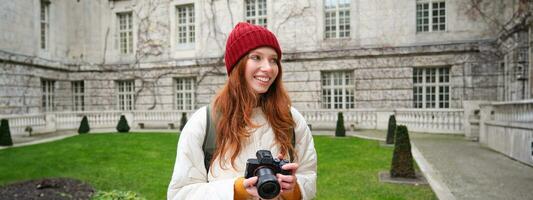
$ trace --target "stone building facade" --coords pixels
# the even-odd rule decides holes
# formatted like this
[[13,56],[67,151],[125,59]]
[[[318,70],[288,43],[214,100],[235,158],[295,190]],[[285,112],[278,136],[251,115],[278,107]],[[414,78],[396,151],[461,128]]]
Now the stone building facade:
[[339,0],[230,0],[226,1],[214,0],[39,0],[17,1],[0,0],[0,28],[0,115],[26,114],[61,111],[146,110],[179,110],[192,111],[208,103],[225,81],[226,75],[223,60],[225,40],[232,27],[240,21],[248,21],[265,26],[278,36],[283,52],[283,79],[295,107],[301,110],[335,110],[417,108],[424,109],[445,109],[464,108],[464,101],[505,101],[531,98],[529,63],[532,37],[529,2],[520,0],[494,1],[440,0],[391,0],[373,1]]

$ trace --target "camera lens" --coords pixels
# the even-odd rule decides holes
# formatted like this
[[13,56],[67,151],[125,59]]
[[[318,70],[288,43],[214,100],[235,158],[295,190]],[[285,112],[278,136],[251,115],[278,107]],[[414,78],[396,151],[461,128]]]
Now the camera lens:
[[277,189],[278,190],[279,190],[277,185],[275,183],[271,182],[267,182],[261,185],[261,189],[259,189],[263,192],[261,193],[270,194],[275,194]]
[[257,188],[259,196],[262,198],[267,199],[271,199],[277,196],[280,192],[280,186],[274,173],[271,168],[263,167],[256,171],[258,178]]

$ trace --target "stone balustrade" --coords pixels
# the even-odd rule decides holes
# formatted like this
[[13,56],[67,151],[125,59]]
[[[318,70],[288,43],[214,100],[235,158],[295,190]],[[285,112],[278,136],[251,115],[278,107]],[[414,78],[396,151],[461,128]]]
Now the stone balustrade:
[[77,129],[79,126],[83,116],[87,116],[91,128],[108,128],[116,126],[120,116],[123,112],[119,111],[79,111],[75,112],[60,112],[50,113],[47,115],[53,115],[56,119],[56,129],[59,130]]
[[26,127],[31,127],[34,133],[51,132],[65,130],[74,130],[78,128],[83,117],[83,116],[87,116],[91,128],[112,128],[116,127],[121,115],[125,115],[130,127],[138,128],[138,123],[148,124],[153,123],[162,123],[166,126],[171,123],[174,124],[179,124],[183,112],[187,113],[188,117],[191,117],[193,111],[181,111],[177,110],[159,111],[141,111],[138,110],[134,111],[82,111],[60,112],[50,112],[41,114],[21,115],[0,116],[1,119],[8,119],[9,121],[11,133],[14,136],[19,136],[28,135],[29,133],[25,131]]
[[533,100],[523,100],[525,101],[504,102],[492,103],[494,114],[494,120],[497,121],[520,122],[533,122]]
[[387,129],[388,121],[390,115],[395,114],[397,123],[405,125],[412,131],[431,133],[441,133],[464,134],[463,119],[463,109],[401,109],[391,110],[369,109],[356,109],[352,110],[323,110],[301,111],[302,114],[313,129],[324,130],[335,130],[338,112],[343,112],[346,129]]
[[480,105],[481,110],[480,115],[479,142],[484,145],[492,149],[531,166],[533,166],[533,100],[523,100],[523,101],[488,103]]
[[397,124],[402,124],[407,126],[410,131],[432,133],[443,133],[464,134],[463,119],[464,112],[463,109],[395,109]]
[[369,129],[376,129],[377,113],[375,109],[357,109],[353,110],[343,110],[345,111],[337,110],[312,110],[300,111],[306,120],[309,125],[311,125],[312,129],[325,130],[334,130],[336,126],[337,117],[339,112],[343,112],[344,123],[347,128],[358,129],[356,128]]
[[183,112],[187,113],[187,117],[189,118],[192,113],[191,111],[184,111],[170,110],[166,110],[158,111],[150,110],[148,111],[132,111],[134,120],[137,121],[167,121],[176,122],[180,120]]
[[38,132],[39,130],[43,130],[47,128],[47,119],[45,114],[28,114],[26,115],[22,115],[4,116],[0,116],[1,119],[8,119],[9,121],[10,130],[12,135],[21,135],[25,134],[25,131],[26,127],[31,127],[33,132]]
[[167,110],[151,110],[149,111],[132,111],[132,115],[133,113],[131,124],[140,128],[145,128],[145,126],[158,127],[158,128],[165,127],[170,129],[174,129],[175,127],[179,125],[181,119],[182,113],[186,113],[188,120],[193,113],[193,111],[189,111]]
[[[407,125],[410,131],[437,133],[463,133],[463,109],[403,109],[391,110],[369,109],[355,109],[351,110],[306,110],[300,111],[311,127],[316,130],[335,130],[338,112],[343,112],[345,126],[348,130],[365,129],[386,129],[388,121],[390,115],[396,114],[397,123]],[[25,134],[24,129],[29,126],[36,132],[51,132],[59,130],[74,130],[78,128],[83,116],[87,116],[91,128],[114,128],[116,125],[121,115],[124,115],[132,128],[143,128],[150,125],[161,128],[173,128],[178,126],[183,112],[187,113],[188,119],[194,111],[166,110],[157,111],[151,110],[143,111],[137,110],[135,111],[84,111],[62,112],[53,112],[42,114],[9,116],[1,117],[9,119],[12,132],[13,135],[21,135]]]

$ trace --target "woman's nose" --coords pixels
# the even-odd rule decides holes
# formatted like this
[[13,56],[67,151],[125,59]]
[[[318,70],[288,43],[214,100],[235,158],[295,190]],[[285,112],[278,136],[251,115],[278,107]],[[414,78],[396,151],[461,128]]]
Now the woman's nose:
[[273,70],[273,64],[268,61],[270,60],[266,59],[262,61],[261,64],[261,70],[264,71],[269,72]]

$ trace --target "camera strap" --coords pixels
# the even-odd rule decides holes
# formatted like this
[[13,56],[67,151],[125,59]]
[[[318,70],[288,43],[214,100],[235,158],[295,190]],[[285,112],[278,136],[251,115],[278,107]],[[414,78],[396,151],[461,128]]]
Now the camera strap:
[[[206,131],[202,147],[202,149],[204,153],[204,164],[207,174],[209,174],[209,171],[212,158],[216,148],[216,144],[215,140],[216,134],[216,118],[214,121],[212,118],[211,109],[211,105],[209,104],[206,108]],[[295,128],[291,128],[292,135],[291,142],[293,148],[295,148],[296,140],[296,135],[294,129]],[[289,150],[290,162],[294,162],[294,152],[291,150]],[[291,112],[291,116],[292,118],[292,114]]]

